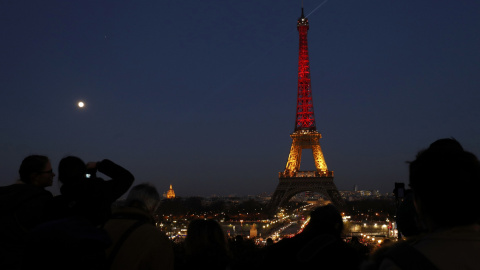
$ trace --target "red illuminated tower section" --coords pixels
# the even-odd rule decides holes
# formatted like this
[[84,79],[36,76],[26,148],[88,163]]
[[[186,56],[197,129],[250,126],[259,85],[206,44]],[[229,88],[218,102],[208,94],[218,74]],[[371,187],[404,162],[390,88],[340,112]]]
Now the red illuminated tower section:
[[[319,193],[327,200],[329,200],[339,207],[344,205],[343,201],[333,181],[333,171],[328,170],[319,141],[321,135],[316,128],[312,96],[309,59],[307,37],[309,26],[308,20],[304,15],[302,6],[302,13],[297,22],[297,28],[299,32],[299,49],[297,102],[295,127],[294,132],[289,136],[293,139],[287,163],[284,171],[279,173],[279,183],[273,195],[269,205],[269,210],[273,211],[279,206],[281,206],[298,193],[310,191]],[[301,171],[300,168],[302,153],[302,149],[312,149],[316,170],[314,171]]]
[[296,120],[295,131],[302,130],[306,130],[315,131],[316,129],[313,105],[311,86],[309,57],[308,52],[307,34],[309,27],[308,19],[304,16],[302,7],[302,16],[298,19],[297,28],[299,32],[299,51],[298,74],[298,90],[297,103]]

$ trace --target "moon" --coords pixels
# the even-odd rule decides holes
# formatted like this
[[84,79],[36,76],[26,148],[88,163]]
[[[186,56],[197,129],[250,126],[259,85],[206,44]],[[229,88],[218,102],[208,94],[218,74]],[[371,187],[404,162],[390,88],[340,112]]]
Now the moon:
[[78,105],[79,108],[83,108],[85,105],[86,104],[82,101],[79,101],[77,105]]

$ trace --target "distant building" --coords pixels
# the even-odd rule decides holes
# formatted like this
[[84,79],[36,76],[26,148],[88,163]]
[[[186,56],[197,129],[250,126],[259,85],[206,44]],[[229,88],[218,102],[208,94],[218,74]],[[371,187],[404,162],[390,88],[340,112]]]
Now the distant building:
[[356,191],[340,191],[340,193],[343,199],[347,201],[352,201],[369,199],[373,199],[390,198],[393,196],[393,192],[392,194],[387,193],[382,195],[379,190],[358,190]]
[[175,193],[172,187],[172,185],[170,185],[170,188],[167,192],[167,196],[166,194],[167,199],[171,199],[175,198]]
[[257,231],[256,224],[252,224],[251,226],[250,233],[250,238],[256,238],[257,236]]

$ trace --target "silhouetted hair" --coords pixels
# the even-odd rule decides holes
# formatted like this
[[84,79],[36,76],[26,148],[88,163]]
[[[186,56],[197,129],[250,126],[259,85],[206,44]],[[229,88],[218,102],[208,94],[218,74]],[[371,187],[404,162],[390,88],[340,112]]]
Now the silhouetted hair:
[[463,147],[461,145],[458,141],[453,138],[443,138],[445,139],[440,139],[434,142],[429,146],[429,150],[434,151],[454,151],[452,152],[460,151],[464,151]]
[[469,224],[474,222],[480,218],[480,201],[476,198],[480,187],[480,163],[475,155],[464,150],[460,143],[454,139],[442,139],[436,141],[430,145],[428,149],[419,152],[415,160],[409,164],[409,177],[410,185],[414,193],[415,198],[421,202],[422,215],[427,215],[431,220],[440,225],[445,226],[452,226]]
[[197,254],[201,254],[205,253],[208,255],[218,254],[222,254],[222,255],[227,253],[227,241],[224,233],[219,223],[212,219],[199,219],[190,221],[187,231],[187,235],[185,241],[185,247],[187,255]]
[[24,182],[25,183],[30,184],[31,182],[31,175],[34,173],[39,173],[43,171],[46,165],[49,161],[48,157],[41,155],[30,155],[23,159],[19,169],[20,180]]
[[309,224],[303,229],[307,232],[312,232],[332,235],[336,237],[340,237],[343,230],[343,222],[342,217],[340,213],[336,207],[332,204],[326,204],[328,205],[318,207],[313,210],[310,214],[310,219]]
[[136,206],[140,204],[148,210],[151,211],[155,211],[159,204],[160,200],[160,196],[156,188],[152,185],[148,183],[143,183],[132,187],[129,193],[126,200],[126,206]]
[[60,161],[58,169],[58,179],[61,183],[65,184],[83,179],[84,179],[87,171],[86,166],[82,159],[74,156],[67,156]]

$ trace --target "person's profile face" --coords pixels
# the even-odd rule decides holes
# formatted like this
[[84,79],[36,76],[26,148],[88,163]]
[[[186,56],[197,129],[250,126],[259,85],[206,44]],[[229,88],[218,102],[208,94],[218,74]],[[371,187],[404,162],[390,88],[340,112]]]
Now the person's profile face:
[[53,178],[55,175],[52,170],[52,167],[50,162],[48,161],[43,170],[39,172],[36,173],[32,182],[35,185],[43,188],[45,187],[52,186],[53,182]]

